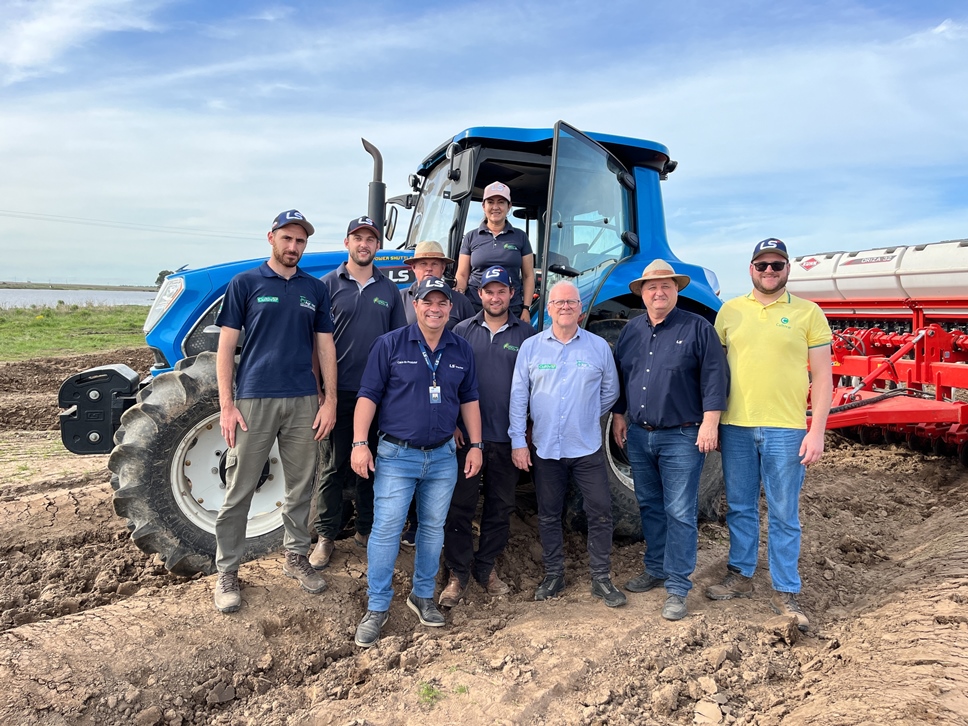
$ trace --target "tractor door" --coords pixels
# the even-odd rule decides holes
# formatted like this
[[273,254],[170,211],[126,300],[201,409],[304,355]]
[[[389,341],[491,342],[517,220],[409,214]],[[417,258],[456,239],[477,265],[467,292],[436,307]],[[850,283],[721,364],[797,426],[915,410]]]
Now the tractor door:
[[637,243],[632,216],[634,179],[620,162],[599,144],[564,122],[560,121],[555,125],[547,208],[539,258],[542,283],[537,308],[532,316],[540,329],[551,323],[546,308],[548,289],[559,280],[570,279],[578,288],[587,321],[597,293],[608,274],[620,260],[632,254]]

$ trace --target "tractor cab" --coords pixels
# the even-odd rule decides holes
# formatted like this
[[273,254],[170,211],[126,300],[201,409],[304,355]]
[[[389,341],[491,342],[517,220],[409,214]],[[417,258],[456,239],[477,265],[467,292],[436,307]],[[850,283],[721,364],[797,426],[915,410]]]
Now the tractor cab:
[[407,196],[415,208],[405,248],[430,239],[438,242],[456,260],[463,235],[481,224],[483,189],[495,180],[510,186],[512,199],[511,223],[527,232],[535,253],[536,293],[531,305],[532,319],[539,328],[549,323],[546,312],[546,293],[557,280],[570,279],[578,286],[585,312],[584,325],[614,342],[626,319],[641,310],[641,303],[627,288],[651,260],[661,257],[692,278],[692,284],[682,291],[679,305],[712,319],[719,306],[717,279],[711,271],[679,261],[668,246],[659,184],[676,166],[665,146],[651,141],[581,132],[561,121],[552,129],[526,129],[483,127],[467,129],[442,144],[421,163],[410,183],[417,197]]

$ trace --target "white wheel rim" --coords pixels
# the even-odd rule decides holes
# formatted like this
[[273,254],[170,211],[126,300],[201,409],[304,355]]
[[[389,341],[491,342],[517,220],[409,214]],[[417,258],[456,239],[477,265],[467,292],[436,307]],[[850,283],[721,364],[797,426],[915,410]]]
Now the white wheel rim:
[[[219,414],[215,413],[199,422],[182,438],[174,453],[170,473],[171,488],[177,506],[190,522],[203,531],[214,535],[216,518],[224,500],[226,489],[219,475],[219,463],[222,452],[228,447],[219,429]],[[278,444],[274,443],[269,455],[269,477],[254,495],[249,509],[246,537],[253,538],[269,533],[282,526],[282,506],[285,490],[285,481],[279,457]]]

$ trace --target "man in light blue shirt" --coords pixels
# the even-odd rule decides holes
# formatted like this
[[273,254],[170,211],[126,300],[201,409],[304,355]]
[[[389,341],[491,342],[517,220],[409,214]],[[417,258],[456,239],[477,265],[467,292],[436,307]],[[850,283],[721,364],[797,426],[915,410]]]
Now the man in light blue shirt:
[[529,405],[533,426],[532,436],[536,451],[533,463],[545,576],[535,593],[535,600],[544,600],[559,594],[565,586],[563,537],[561,515],[570,476],[582,491],[588,524],[588,548],[592,580],[591,593],[611,608],[625,604],[626,598],[611,582],[612,511],[607,471],[602,444],[601,417],[609,411],[619,395],[619,382],[611,350],[604,339],[580,328],[581,302],[577,287],[564,280],[551,287],[547,307],[552,320],[551,328],[523,342],[516,361],[511,390],[509,434],[512,446],[512,460],[517,467],[527,471],[533,462],[525,436]]

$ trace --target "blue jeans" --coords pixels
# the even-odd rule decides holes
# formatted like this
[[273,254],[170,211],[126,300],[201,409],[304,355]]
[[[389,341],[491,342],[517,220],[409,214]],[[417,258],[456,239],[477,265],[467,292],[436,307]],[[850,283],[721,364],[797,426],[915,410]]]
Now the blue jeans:
[[806,429],[723,425],[719,428],[728,512],[726,516],[730,535],[729,568],[751,578],[757,565],[759,536],[759,499],[761,481],[767,503],[768,525],[768,557],[773,589],[780,592],[799,593],[801,585],[798,569],[801,535],[799,516],[799,496],[805,476],[805,466],[800,463],[799,449],[806,434]]
[[665,586],[668,593],[685,597],[693,585],[689,579],[696,566],[698,539],[698,489],[705,456],[697,447],[698,426],[680,427],[647,431],[639,425],[629,423],[627,449],[632,471],[635,493],[639,505],[643,534],[647,547],[644,558],[645,570],[654,577],[666,580]]
[[412,592],[418,597],[432,598],[444,539],[444,526],[457,477],[456,445],[453,440],[434,450],[422,451],[392,444],[381,438],[375,463],[374,496],[374,520],[367,546],[369,610],[383,612],[388,610],[393,595],[392,578],[409,505],[415,493],[419,523],[416,533],[416,550]]

